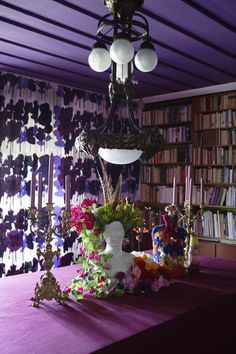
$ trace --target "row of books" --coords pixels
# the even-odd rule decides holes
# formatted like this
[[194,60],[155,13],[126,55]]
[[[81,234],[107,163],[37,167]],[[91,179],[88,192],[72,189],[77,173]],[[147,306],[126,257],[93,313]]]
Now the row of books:
[[188,173],[188,167],[187,165],[179,166],[152,166],[142,165],[141,168],[141,183],[161,183],[165,184],[174,182],[173,181],[173,177],[176,176],[176,182],[179,184],[185,184],[185,179]]
[[219,239],[225,239],[236,240],[236,213],[232,212],[222,213],[218,210],[216,212],[208,211],[204,212],[203,217],[203,237],[207,237]]
[[235,168],[225,167],[212,167],[200,168],[196,167],[195,170],[195,177],[194,182],[196,183],[200,183],[200,178],[202,177],[205,183],[236,183],[236,172]]
[[[143,202],[156,203],[166,203],[171,204],[173,200],[173,189],[172,187],[162,186],[153,186],[145,184],[141,184],[141,199]],[[178,187],[177,199],[176,203],[179,204],[183,204],[185,196],[184,193],[184,189],[183,185]]]
[[143,111],[142,120],[142,125],[145,126],[155,125],[172,124],[176,124],[184,122],[189,122],[191,119],[191,106],[189,105],[179,105],[181,106],[170,107],[159,109],[153,110]]
[[224,146],[231,145],[235,145],[236,147],[236,129],[231,129],[233,130],[216,130],[200,131],[196,131],[195,136],[196,134],[196,141],[197,145],[206,146],[211,146],[220,145]]
[[195,129],[208,129],[221,128],[225,128],[236,127],[236,110],[225,110],[225,111],[210,113],[206,113],[196,114],[195,117]]
[[170,127],[166,129],[159,129],[160,132],[163,136],[166,143],[174,143],[189,142],[191,138],[191,130],[189,125],[183,125],[185,126]]
[[[204,201],[201,200],[201,192],[199,186],[193,185],[192,204],[198,205],[202,202],[207,205],[218,206],[236,207],[236,188],[232,186],[228,188],[220,187],[212,187],[204,189]],[[173,188],[162,185],[155,186],[143,184],[141,186],[141,195],[143,201],[148,201],[156,203],[171,203],[173,195]],[[177,186],[177,203],[181,205],[184,201],[185,186]]]
[[209,205],[223,206],[236,207],[236,188],[232,186],[228,187],[230,188],[218,187],[212,187],[205,190],[205,203]]
[[152,164],[163,163],[173,163],[173,161],[177,163],[190,163],[190,162],[192,158],[192,145],[186,145],[188,146],[173,147],[170,149],[165,149],[161,151],[158,151],[152,158],[148,160],[148,163],[154,163]]
[[236,148],[230,146],[228,147],[213,147],[209,149],[205,148],[199,148],[201,147],[195,148],[193,150],[193,164],[196,165],[228,165],[236,165]]
[[232,109],[236,109],[236,94],[232,93],[230,94],[222,95],[210,96],[202,97],[200,100],[200,107],[201,111],[215,111]]

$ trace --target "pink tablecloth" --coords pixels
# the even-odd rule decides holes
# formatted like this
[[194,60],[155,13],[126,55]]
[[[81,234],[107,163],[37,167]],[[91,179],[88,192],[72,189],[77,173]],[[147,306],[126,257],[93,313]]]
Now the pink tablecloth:
[[[152,293],[136,295],[127,294],[120,298],[110,298],[106,300],[100,300],[90,296],[78,303],[69,301],[64,308],[53,301],[43,303],[39,309],[33,308],[30,301],[36,281],[40,278],[40,273],[18,275],[0,279],[0,354],[70,354],[101,353],[154,353],[167,354],[222,353],[227,354],[236,353],[235,327],[236,321],[236,262],[205,258],[201,258],[201,273],[196,276],[188,275],[167,288],[162,288],[159,293]],[[77,266],[70,266],[53,270],[62,287],[74,276]],[[228,349],[233,345],[234,349]]]

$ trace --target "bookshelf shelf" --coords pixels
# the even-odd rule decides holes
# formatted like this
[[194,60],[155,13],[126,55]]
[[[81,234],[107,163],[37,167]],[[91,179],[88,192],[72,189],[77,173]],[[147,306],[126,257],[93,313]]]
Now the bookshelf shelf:
[[235,246],[235,260],[236,258],[236,91],[209,95],[178,101],[153,104],[145,106],[143,114],[143,129],[158,127],[166,140],[163,151],[159,152],[155,157],[142,163],[141,170],[141,197],[140,206],[147,206],[163,212],[166,205],[172,203],[172,188],[173,176],[176,176],[177,192],[177,203],[180,209],[183,205],[185,190],[185,180],[189,164],[191,168],[191,172],[193,180],[193,208],[199,207],[200,198],[200,178],[204,179],[204,196],[205,200],[204,211],[204,220],[202,225],[204,237],[200,237],[201,241],[220,244],[223,248],[213,250],[215,255],[223,253],[227,259],[228,246]]
[[163,129],[164,128],[174,127],[183,126],[187,124],[191,124],[191,121],[185,121],[187,122],[182,122],[170,124],[163,124],[147,125],[143,125],[143,128],[157,128],[155,127]]

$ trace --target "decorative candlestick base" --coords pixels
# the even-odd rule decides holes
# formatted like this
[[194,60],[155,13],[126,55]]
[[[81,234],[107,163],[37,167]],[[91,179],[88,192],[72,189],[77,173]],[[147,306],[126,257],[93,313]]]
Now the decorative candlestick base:
[[31,298],[31,301],[33,301],[32,307],[38,307],[41,301],[44,300],[50,300],[55,299],[59,304],[64,305],[64,302],[61,289],[59,284],[56,279],[50,271],[43,274],[40,278],[40,286],[37,282],[34,292],[35,292],[35,296]]
[[45,251],[40,250],[42,249],[38,245],[37,254],[39,260],[43,256],[46,272],[40,278],[40,282],[36,284],[34,292],[34,297],[31,298],[34,307],[38,307],[42,300],[50,300],[55,299],[58,303],[62,305],[64,304],[62,290],[61,292],[60,286],[56,279],[52,273],[51,270],[54,264],[53,259],[56,255],[57,259],[60,255],[60,250],[58,249],[53,252],[51,243],[53,239],[53,234],[57,234],[57,231],[61,236],[65,236],[68,230],[68,224],[71,213],[63,211],[60,220],[60,224],[52,227],[52,219],[55,215],[53,212],[53,203],[48,203],[46,209],[46,225],[43,225],[43,217],[42,212],[37,212],[36,209],[34,214],[30,209],[31,233],[34,225],[37,224],[37,228],[34,232],[40,239],[46,243]]
[[193,210],[192,206],[188,200],[187,199],[184,203],[184,213],[180,215],[184,221],[186,232],[187,230],[187,235],[185,251],[185,266],[189,273],[194,274],[198,273],[200,271],[199,254],[199,248],[198,237],[199,236],[194,233],[193,228],[194,220],[198,218],[202,221],[202,205],[200,205],[200,210],[194,213]]
[[187,269],[189,273],[194,274],[198,273],[200,270],[199,255],[199,251],[198,236],[194,233],[193,232],[188,236],[189,238],[189,246],[187,255],[185,263],[186,269]]

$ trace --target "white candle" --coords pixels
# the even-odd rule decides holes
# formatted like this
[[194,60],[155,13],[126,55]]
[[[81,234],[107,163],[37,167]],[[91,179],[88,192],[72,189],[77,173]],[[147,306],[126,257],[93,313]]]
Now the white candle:
[[174,176],[173,179],[173,188],[172,203],[175,204],[176,204],[176,176]]
[[34,208],[35,206],[35,195],[36,179],[36,172],[32,172],[31,182],[30,189],[31,204],[31,208]]
[[70,211],[70,175],[66,175],[65,178],[65,197],[66,207],[66,211]]
[[192,203],[192,178],[190,178],[189,183],[189,202],[191,206]]
[[189,164],[187,171],[188,184],[189,186],[189,183],[191,175],[191,167]]
[[48,181],[48,203],[52,203],[53,186],[53,155],[52,153],[49,157],[49,164]]
[[185,183],[185,201],[189,200],[188,199],[188,179],[186,176]]
[[200,178],[200,204],[204,204],[204,185],[203,178]]
[[42,180],[42,172],[39,172],[38,179],[38,210],[41,210],[42,206],[42,191],[43,187]]

